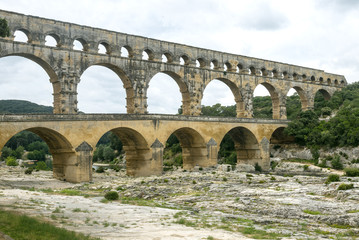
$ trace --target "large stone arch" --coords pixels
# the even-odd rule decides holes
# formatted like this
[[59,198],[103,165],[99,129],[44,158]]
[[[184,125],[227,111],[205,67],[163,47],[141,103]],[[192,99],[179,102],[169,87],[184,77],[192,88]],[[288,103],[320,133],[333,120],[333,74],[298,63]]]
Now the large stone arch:
[[202,90],[202,95],[200,100],[202,103],[203,95],[204,97],[204,92],[207,86],[214,80],[218,80],[224,83],[231,91],[233,95],[236,105],[236,109],[237,117],[241,117],[243,115],[244,107],[244,103],[242,99],[239,87],[235,84],[233,80],[230,80],[229,78],[217,77],[219,78],[214,78],[209,80],[204,86]]
[[[239,126],[231,129],[226,133],[230,135],[234,143],[237,156],[237,164],[247,164],[254,165],[257,163],[263,165],[262,160],[261,147],[254,133],[246,127]],[[221,140],[222,141],[225,135],[224,134]]]
[[125,151],[126,161],[126,165],[127,175],[132,176],[148,176],[153,174],[151,163],[152,155],[150,147],[148,143],[142,134],[135,130],[131,128],[125,127],[120,127],[109,130],[119,137],[123,145],[123,150]]
[[183,169],[188,170],[192,170],[195,166],[206,167],[212,165],[207,159],[207,145],[203,137],[199,132],[192,128],[188,127],[183,127],[176,130],[169,134],[166,139],[173,133],[178,139],[182,148]]
[[322,94],[325,100],[330,100],[333,94],[333,93],[330,92],[323,88],[319,88],[321,89],[317,89],[314,93],[314,97],[318,92]]
[[49,64],[50,61],[48,60],[30,53],[20,52],[22,51],[10,53],[6,51],[2,52],[0,50],[0,58],[8,57],[13,56],[22,57],[32,61],[39,65],[47,74],[49,76],[49,80],[52,85],[53,91],[52,96],[53,94],[53,112],[54,114],[59,113],[61,113],[61,103],[60,99],[61,91],[61,84],[58,78],[58,75],[56,71],[58,69]]
[[116,74],[122,82],[125,89],[126,95],[126,103],[127,113],[131,114],[136,112],[135,111],[135,91],[132,83],[126,72],[121,68],[115,64],[104,61],[105,62],[96,62],[88,64],[87,66],[82,68],[80,72],[81,75],[88,69],[92,66],[100,66],[108,68]]
[[186,82],[184,80],[182,76],[172,71],[164,70],[162,71],[154,72],[148,76],[148,78],[146,82],[146,95],[147,97],[147,92],[150,82],[155,75],[159,73],[163,73],[169,76],[175,81],[179,88],[182,98],[182,115],[190,115],[190,110],[191,98],[188,86]]
[[285,112],[285,106],[283,106],[280,100],[280,96],[276,88],[271,84],[267,82],[260,82],[256,87],[261,84],[262,85],[267,89],[270,94],[272,102],[272,111],[273,113],[272,118],[275,119],[286,119],[286,113],[282,111],[284,110]]
[[273,132],[270,138],[270,144],[286,144],[293,143],[295,139],[294,138],[293,136],[289,136],[284,132],[285,128],[286,127],[277,127]]
[[71,182],[91,181],[91,162],[81,162],[80,152],[74,149],[74,148],[68,139],[63,135],[57,131],[49,128],[43,127],[31,127],[29,128],[25,128],[18,130],[5,138],[3,133],[2,137],[5,142],[1,145],[3,146],[10,138],[23,131],[29,131],[37,135],[46,142],[52,155],[53,159],[53,174],[54,178]]
[[[294,85],[294,86],[290,87],[292,88],[296,91],[300,99],[301,105],[302,112],[303,111],[305,111],[309,109],[309,99],[307,94],[306,91],[304,91],[302,87]],[[285,105],[286,103],[286,99],[288,95],[288,93],[290,89],[287,89],[285,95],[285,99],[284,99],[282,104]]]

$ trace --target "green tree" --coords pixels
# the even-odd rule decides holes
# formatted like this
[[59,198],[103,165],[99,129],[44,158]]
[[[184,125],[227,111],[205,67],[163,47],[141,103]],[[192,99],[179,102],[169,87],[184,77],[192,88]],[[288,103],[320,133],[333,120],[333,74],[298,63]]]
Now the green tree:
[[28,159],[32,160],[45,161],[46,159],[46,157],[45,153],[41,150],[42,151],[35,150],[33,151],[28,153],[27,158],[28,156]]
[[106,146],[103,150],[103,159],[106,161],[111,161],[113,160],[115,156],[114,151],[110,146]]
[[12,149],[8,147],[4,146],[6,147],[3,147],[2,151],[1,158],[3,161],[9,156],[11,155],[12,151]]
[[7,20],[2,18],[0,18],[0,37],[9,37],[10,35],[10,30],[8,26]]
[[18,164],[16,160],[17,159],[12,156],[8,156],[5,161],[7,166],[17,166]]

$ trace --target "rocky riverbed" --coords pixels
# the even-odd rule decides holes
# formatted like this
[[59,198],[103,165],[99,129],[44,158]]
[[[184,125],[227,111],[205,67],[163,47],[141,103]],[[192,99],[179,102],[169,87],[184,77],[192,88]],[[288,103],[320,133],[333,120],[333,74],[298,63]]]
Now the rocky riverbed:
[[[52,179],[52,172],[46,171],[34,172],[30,175],[24,175],[24,168],[0,166],[0,208],[39,217],[56,225],[103,239],[149,239],[153,240],[176,239],[336,239],[359,239],[359,177],[340,177],[340,182],[325,183],[329,170],[297,163],[281,162],[277,167],[277,172],[265,173],[251,173],[232,170],[225,166],[193,172],[184,172],[180,170],[168,172],[161,176],[134,178],[126,176],[124,171],[116,172],[108,169],[105,173],[95,173],[93,183],[73,184]],[[109,202],[104,199],[104,194],[110,190],[119,192],[120,200]],[[337,190],[341,183],[353,184],[354,188],[347,190]],[[341,171],[336,173],[342,175]]]

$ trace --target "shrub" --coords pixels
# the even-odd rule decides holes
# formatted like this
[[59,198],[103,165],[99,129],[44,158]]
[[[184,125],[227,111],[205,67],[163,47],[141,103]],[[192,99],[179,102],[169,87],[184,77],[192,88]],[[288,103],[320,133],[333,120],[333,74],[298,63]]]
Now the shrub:
[[28,168],[25,170],[25,174],[32,174],[33,170],[33,168]]
[[340,156],[338,155],[336,155],[332,161],[331,163],[332,167],[333,168],[338,170],[342,170],[343,169],[343,165],[340,160]]
[[104,197],[106,197],[104,198],[111,201],[114,200],[118,200],[119,198],[119,194],[115,191],[110,191],[106,193]]
[[303,170],[306,171],[308,170],[309,166],[310,165],[303,165]]
[[359,169],[357,168],[345,168],[344,170],[346,174],[346,176],[353,177],[359,176]]
[[338,190],[346,190],[353,189],[354,188],[353,184],[346,184],[345,183],[341,184],[338,188]]
[[275,170],[276,167],[279,163],[275,161],[271,161],[270,164],[271,169],[274,170]]
[[257,162],[255,165],[255,171],[260,172],[262,172],[262,168]]
[[330,174],[327,179],[325,183],[328,184],[332,182],[336,182],[340,181],[340,179],[339,175],[335,174]]
[[18,164],[15,158],[11,156],[8,156],[5,161],[7,166],[18,166]]
[[39,161],[38,163],[37,161],[36,168],[34,169],[39,170],[45,170],[43,171],[49,170],[49,169],[46,164],[45,162],[41,161]]
[[96,171],[96,173],[104,173],[105,171],[104,167],[100,166]]

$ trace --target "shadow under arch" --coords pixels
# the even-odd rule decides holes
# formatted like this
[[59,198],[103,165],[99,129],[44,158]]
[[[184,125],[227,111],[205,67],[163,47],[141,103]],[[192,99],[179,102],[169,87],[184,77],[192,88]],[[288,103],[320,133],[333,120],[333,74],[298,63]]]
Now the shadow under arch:
[[307,96],[305,92],[301,87],[295,86],[293,87],[292,87],[297,93],[299,96],[301,104],[301,109],[304,111],[308,109],[309,107],[308,97]]
[[132,176],[148,176],[154,174],[152,170],[151,163],[152,155],[150,147],[144,137],[137,131],[133,129],[125,127],[116,128],[109,130],[113,133],[118,136],[122,143],[126,158],[126,167],[127,175]]
[[319,93],[321,93],[324,98],[324,100],[330,100],[332,96],[331,95],[327,90],[323,89],[319,89],[319,90],[315,92],[314,96],[315,96]]
[[82,69],[80,75],[83,75],[84,72],[92,66],[100,66],[105,67],[110,70],[114,72],[120,79],[122,82],[125,89],[126,95],[126,103],[127,113],[131,114],[135,113],[135,91],[132,85],[132,83],[128,76],[127,76],[126,72],[119,67],[113,64],[109,63],[92,63],[94,64],[89,64],[89,65]]
[[[203,92],[204,94],[204,92],[207,87],[213,80],[217,80],[225,84],[231,91],[233,95],[235,103],[236,103],[236,111],[237,117],[242,117],[244,110],[244,103],[242,99],[240,91],[236,84],[230,80],[226,78],[217,78],[210,80],[204,87]],[[201,101],[202,102],[203,97],[203,93]]]
[[[260,147],[257,139],[253,133],[248,129],[244,127],[235,127],[226,133],[232,138],[232,139],[234,143],[234,150],[236,151],[237,157],[237,164],[249,164],[254,166],[256,163],[261,164],[262,164],[261,153]],[[221,141],[222,142],[225,137],[226,136],[224,136]]]
[[285,134],[284,129],[285,131],[285,127],[278,127],[272,134],[270,140],[270,144],[289,144],[294,143],[295,139],[293,136],[288,136],[290,135]]
[[268,90],[268,91],[271,97],[272,103],[272,114],[273,112],[272,118],[275,119],[281,119],[280,106],[280,102],[279,95],[274,86],[266,82],[263,82],[259,84],[262,85]]
[[80,176],[76,176],[77,172],[76,171],[77,156],[75,151],[71,143],[60,133],[54,130],[49,128],[39,127],[30,128],[24,129],[18,132],[27,131],[31,132],[39,136],[48,146],[53,158],[53,177],[57,179],[72,182],[89,181],[88,177],[82,180]]
[[182,98],[182,115],[191,115],[190,104],[191,101],[188,86],[184,81],[182,77],[176,73],[171,71],[159,71],[149,77],[146,83],[147,86],[149,86],[149,84],[153,78],[156,74],[161,73],[168,75],[170,77],[175,81],[179,88]]
[[53,67],[45,60],[39,57],[32,54],[26,53],[12,53],[10,54],[4,54],[6,55],[1,54],[0,57],[1,58],[9,57],[13,56],[18,57],[22,57],[32,61],[39,65],[47,74],[49,76],[51,84],[52,84],[53,91],[52,96],[53,94],[53,114],[57,114],[61,113],[61,106],[60,97],[61,89],[61,85],[58,79],[58,76]]
[[204,167],[208,167],[212,165],[207,159],[207,147],[203,137],[195,130],[191,128],[187,127],[183,127],[174,131],[172,134],[176,136],[179,141],[182,148],[183,169],[188,170],[193,170],[194,166]]

